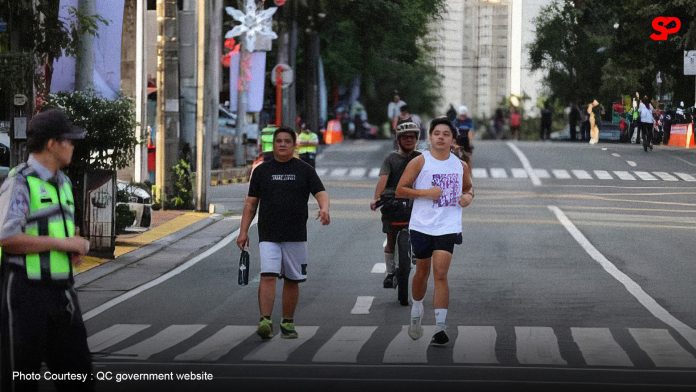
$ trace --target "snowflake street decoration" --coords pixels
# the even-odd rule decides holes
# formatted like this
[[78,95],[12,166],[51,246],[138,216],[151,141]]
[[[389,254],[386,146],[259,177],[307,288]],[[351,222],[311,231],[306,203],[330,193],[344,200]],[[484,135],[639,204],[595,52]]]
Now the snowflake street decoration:
[[271,30],[271,18],[276,11],[278,7],[272,7],[258,12],[255,0],[245,0],[245,7],[246,13],[232,7],[225,7],[226,12],[241,24],[236,26],[231,30],[226,33],[225,38],[230,38],[242,35],[245,43],[245,50],[251,52],[255,51],[255,46],[257,35],[268,37],[270,39],[276,39],[277,35]]

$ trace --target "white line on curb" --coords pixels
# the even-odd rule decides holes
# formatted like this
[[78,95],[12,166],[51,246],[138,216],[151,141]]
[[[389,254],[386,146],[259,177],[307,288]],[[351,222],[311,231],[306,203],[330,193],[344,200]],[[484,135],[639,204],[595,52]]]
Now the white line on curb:
[[655,317],[671,327],[685,339],[692,347],[696,348],[696,330],[695,330],[673,316],[655,300],[649,295],[634,281],[628,276],[621,271],[612,263],[597,249],[588,240],[567,217],[560,208],[553,206],[547,206],[553,212],[561,223],[571,235],[590,256],[608,273],[626,288],[628,292],[632,295]]
[[[181,273],[193,266],[210,255],[227,246],[240,234],[238,229],[204,252],[155,279],[133,289],[119,296],[114,298],[95,308],[87,312],[83,316],[83,320],[88,320],[131,298],[151,288],[156,286]],[[257,223],[257,217],[255,217],[250,226],[251,227]]]

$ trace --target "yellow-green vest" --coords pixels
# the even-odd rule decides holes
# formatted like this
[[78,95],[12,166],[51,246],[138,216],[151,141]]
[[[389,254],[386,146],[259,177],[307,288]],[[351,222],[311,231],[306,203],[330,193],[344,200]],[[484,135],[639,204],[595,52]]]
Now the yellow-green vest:
[[[46,236],[60,239],[75,236],[74,215],[75,211],[73,193],[69,182],[65,182],[60,186],[55,183],[43,180],[30,171],[26,174],[19,174],[26,178],[29,194],[29,213],[23,233],[29,236]],[[24,255],[24,263],[28,279],[33,280],[56,281],[64,281],[70,279],[72,270],[70,255],[64,251],[51,250],[45,252],[28,254]],[[26,168],[20,171],[27,172]]]
[[277,128],[272,125],[270,125],[262,129],[261,134],[261,145],[262,153],[271,152],[273,151],[273,137],[274,133]]
[[[318,136],[311,132],[300,132],[299,137],[299,142],[305,142],[318,141]],[[298,147],[299,154],[312,153],[316,153],[317,149],[317,145],[307,145]]]

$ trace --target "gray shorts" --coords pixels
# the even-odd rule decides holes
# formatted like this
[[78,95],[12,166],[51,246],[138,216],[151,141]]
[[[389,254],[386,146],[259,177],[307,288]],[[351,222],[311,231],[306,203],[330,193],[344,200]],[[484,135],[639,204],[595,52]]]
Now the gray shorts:
[[306,280],[307,274],[307,261],[308,257],[307,246],[307,242],[268,242],[264,241],[259,243],[260,255],[260,273],[267,275],[275,275],[289,280],[302,282]]

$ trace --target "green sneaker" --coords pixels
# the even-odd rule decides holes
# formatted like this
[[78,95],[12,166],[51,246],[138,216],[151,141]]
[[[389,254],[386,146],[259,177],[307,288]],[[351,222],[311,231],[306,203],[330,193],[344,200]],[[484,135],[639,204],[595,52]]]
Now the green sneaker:
[[258,325],[257,330],[257,334],[263,339],[268,339],[272,338],[273,334],[273,329],[272,320],[267,318],[261,318]]
[[281,338],[288,339],[294,339],[298,338],[298,334],[296,331],[294,323],[290,321],[286,322],[281,322],[280,326],[281,334]]

